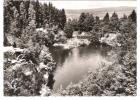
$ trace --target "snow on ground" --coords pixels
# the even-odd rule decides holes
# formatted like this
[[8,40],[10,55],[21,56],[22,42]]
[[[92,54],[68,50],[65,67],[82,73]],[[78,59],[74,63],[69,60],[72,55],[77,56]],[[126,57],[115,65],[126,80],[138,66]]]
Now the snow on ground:
[[101,43],[106,43],[111,46],[121,46],[118,42],[117,40],[118,34],[107,34],[99,40]]
[[8,47],[3,47],[2,51],[3,49],[3,52],[23,52],[23,49],[17,48],[15,48],[11,46],[6,46]]

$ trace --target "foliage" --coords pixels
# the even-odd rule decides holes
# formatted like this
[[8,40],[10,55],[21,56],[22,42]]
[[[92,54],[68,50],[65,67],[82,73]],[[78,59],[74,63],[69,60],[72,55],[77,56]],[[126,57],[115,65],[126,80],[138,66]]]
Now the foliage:
[[[32,36],[34,32],[36,27],[38,27],[36,28],[42,27],[49,23],[53,23],[53,25],[58,25],[59,28],[63,29],[65,25],[66,21],[65,9],[60,10],[54,7],[51,3],[47,4],[42,4],[37,0],[36,1],[32,0],[19,1],[11,0],[5,0],[4,5],[4,32],[5,36],[10,35],[16,38],[21,38],[21,39],[25,38],[24,35],[25,37],[28,33],[28,37]],[[29,40],[28,42],[26,37],[26,41],[28,44]],[[21,42],[23,41],[25,40],[21,40]],[[16,44],[18,44],[17,41]],[[24,42],[23,43],[24,45]]]
[[[44,76],[47,72],[49,76],[49,73],[55,70],[56,66],[48,50],[45,46],[41,46],[41,48],[38,44],[38,46],[32,47],[27,50],[24,51],[23,54],[20,55],[14,65],[10,64],[10,66],[4,70],[4,95],[7,96],[34,96],[41,95],[40,92],[42,88],[42,85],[47,85],[48,81]],[[43,64],[43,65],[41,64],[42,62]]]
[[64,32],[66,33],[66,37],[68,38],[72,38],[73,32],[74,31],[73,28],[72,24],[71,26],[72,22],[70,19],[66,24],[64,28]]
[[[111,24],[114,25],[112,28],[108,25],[107,24],[108,29],[114,30],[117,31],[117,30],[121,33],[118,37],[117,40],[121,45],[120,47],[116,47],[115,53],[110,56],[117,54],[117,57],[113,58],[111,58],[115,60],[116,61],[111,64],[108,64],[110,65],[103,63],[102,65],[98,65],[101,66],[95,71],[90,70],[89,74],[83,79],[79,82],[75,84],[72,84],[68,85],[66,89],[59,89],[59,91],[57,91],[57,94],[65,96],[72,96],[70,95],[79,96],[136,96],[137,84],[136,85],[137,80],[136,77],[137,73],[136,68],[137,63],[136,60],[136,23],[133,21],[124,16],[120,24],[118,19],[117,14],[114,13],[111,18],[110,26]],[[119,28],[118,25],[116,29],[116,25],[119,24]]]
[[92,14],[86,13],[81,13],[80,17],[78,22],[80,22],[78,24],[80,32],[81,31],[82,32],[83,31],[87,31],[85,32],[92,30],[92,29],[94,25],[94,18]]
[[110,19],[110,25],[109,26],[112,31],[118,31],[119,29],[120,24],[119,21],[118,15],[114,12],[112,15],[112,17]]

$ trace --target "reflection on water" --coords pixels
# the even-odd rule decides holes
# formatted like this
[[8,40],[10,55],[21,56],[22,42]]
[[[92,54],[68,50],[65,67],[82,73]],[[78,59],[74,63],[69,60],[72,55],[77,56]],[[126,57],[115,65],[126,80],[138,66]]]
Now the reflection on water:
[[69,50],[64,50],[61,48],[54,48],[51,50],[52,54],[52,55],[54,59],[57,63],[57,68],[54,74],[54,76],[55,82],[53,87],[55,90],[59,88],[62,84],[63,89],[64,88],[69,84],[72,82],[72,83],[76,83],[83,78],[84,74],[85,76],[89,70],[93,70],[98,67],[102,60],[105,60],[106,52],[107,50],[108,52],[108,48],[104,48],[104,49],[100,47],[94,48],[96,47],[90,46],[86,46],[88,47],[80,47]]

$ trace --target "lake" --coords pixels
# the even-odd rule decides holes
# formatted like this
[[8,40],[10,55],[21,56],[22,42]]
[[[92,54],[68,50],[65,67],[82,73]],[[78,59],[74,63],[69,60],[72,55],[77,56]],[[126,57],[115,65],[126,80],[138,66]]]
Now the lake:
[[88,45],[90,46],[79,47],[71,49],[67,49],[67,50],[60,47],[54,47],[50,48],[50,52],[52,53],[52,56],[56,63],[57,63],[57,67],[55,72],[54,73],[54,80],[55,80],[54,84],[53,89],[56,90],[61,86],[64,88],[70,84],[71,82],[73,83],[77,83],[87,74],[89,70],[94,70],[100,66],[101,62],[103,62],[107,60],[107,54],[111,49],[110,47],[104,46],[98,46]]

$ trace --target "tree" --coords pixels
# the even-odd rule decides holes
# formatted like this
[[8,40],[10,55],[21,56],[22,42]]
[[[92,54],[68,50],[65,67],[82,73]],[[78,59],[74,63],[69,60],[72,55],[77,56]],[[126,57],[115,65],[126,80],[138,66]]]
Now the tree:
[[31,36],[33,31],[34,33],[36,26],[36,20],[35,11],[32,3],[30,3],[28,12],[29,16],[28,19],[29,23],[28,24],[29,33]]
[[95,18],[95,23],[98,24],[99,24],[100,20],[100,18],[101,17],[97,16]]
[[71,24],[71,20],[68,20],[68,21],[65,26],[64,29],[65,34],[66,32],[66,37],[68,38],[72,38],[73,33],[72,35],[73,32],[73,28]]
[[92,14],[87,13],[86,15],[86,19],[85,17],[83,24],[85,26],[83,27],[83,31],[87,31],[85,32],[91,31],[94,25],[94,16],[93,18]]
[[13,41],[15,41],[15,37],[19,37],[20,36],[19,25],[19,14],[16,8],[15,7],[11,8],[13,9],[13,19],[10,26],[10,30],[13,37],[14,38]]
[[[30,0],[24,0],[24,5],[25,5],[25,8],[27,13],[26,18],[27,17],[28,20],[28,17],[29,17],[28,10],[29,9],[29,5],[30,5]],[[27,22],[29,22],[27,21]],[[27,23],[27,24],[29,24]]]
[[84,25],[83,23],[86,17],[85,13],[81,13],[80,17],[79,18],[78,24],[80,32],[81,31],[83,31]]
[[110,19],[109,21],[109,16],[108,12],[107,12],[103,19],[104,23],[109,23]]
[[32,37],[35,32],[36,26],[36,21],[35,10],[34,10],[32,2],[30,2],[30,4],[27,0],[26,4],[27,2],[26,6],[28,6],[28,3],[29,5],[28,14],[26,15],[29,15],[25,17],[29,19],[26,19],[28,23],[27,24],[23,30],[22,31],[23,34],[22,34],[20,39],[18,43],[19,47],[24,48],[30,47],[29,46],[29,42],[28,44],[29,40],[31,40]]
[[26,8],[24,2],[21,2],[20,7],[20,21],[21,31],[23,28],[24,30],[27,24],[27,13]]
[[43,14],[41,6],[38,0],[35,2],[35,8],[34,6],[36,18],[36,26],[37,28],[42,26],[43,22],[42,23],[43,19]]
[[129,18],[131,21],[136,23],[137,17],[135,10],[133,10],[131,14],[130,13]]
[[9,0],[9,1],[4,0],[4,34],[5,34],[9,33],[10,29],[10,25],[13,17],[13,10],[11,9],[13,5],[12,6],[12,1]]
[[96,33],[101,31],[101,27],[100,22],[101,22],[99,17],[97,16],[96,15],[94,25],[92,30],[94,34],[95,31]]
[[29,21],[34,20],[36,19],[34,7],[31,1],[30,3],[28,11],[29,17],[28,19]]
[[92,14],[86,13],[81,13],[78,23],[79,29],[81,32],[84,31],[88,31],[92,30],[92,29],[94,25],[94,16],[93,18]]
[[111,21],[118,21],[119,19],[117,13],[113,12],[115,13],[112,14]]
[[70,24],[71,26],[74,31],[78,31],[78,20],[76,19],[72,19]]
[[48,5],[45,3],[42,8],[43,10],[43,16],[44,20],[43,24],[45,27],[46,24],[49,20],[49,14]]
[[60,21],[59,19],[60,23],[60,28],[63,29],[65,25],[66,21],[66,19],[65,10],[63,8],[60,12]]
[[114,12],[112,15],[112,17],[110,19],[110,28],[112,31],[116,31],[119,30],[120,22],[119,24],[119,19],[117,13]]

